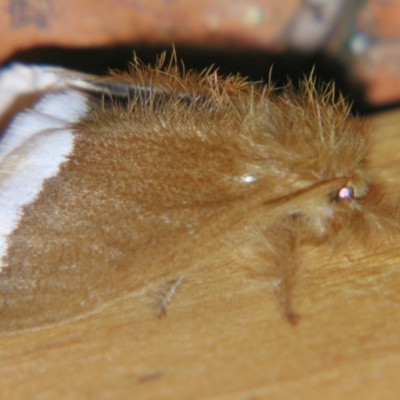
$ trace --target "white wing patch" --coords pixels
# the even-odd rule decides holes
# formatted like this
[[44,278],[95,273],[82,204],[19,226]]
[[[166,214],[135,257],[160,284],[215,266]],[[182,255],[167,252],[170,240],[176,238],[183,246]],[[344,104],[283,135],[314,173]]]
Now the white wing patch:
[[26,66],[26,65],[15,63],[3,68],[0,72],[0,116],[5,113],[15,100],[20,96],[50,90],[64,89],[68,87],[68,78],[64,69],[55,67]]
[[[6,266],[2,260],[7,253],[8,243],[8,237],[17,227],[22,215],[23,207],[33,202],[40,192],[45,180],[56,175],[61,165],[72,151],[74,138],[70,126],[84,115],[88,108],[85,95],[73,90],[68,90],[63,92],[46,94],[35,104],[33,108],[19,113],[0,137],[0,269]],[[2,83],[0,75],[0,93],[5,93],[2,89]],[[34,67],[36,71],[35,82],[38,78],[38,67]],[[30,90],[16,92],[17,94],[26,93]],[[17,71],[17,80],[20,76],[20,71]],[[11,95],[16,97],[15,90]],[[46,81],[45,76],[41,81]],[[24,85],[29,89],[29,84]]]

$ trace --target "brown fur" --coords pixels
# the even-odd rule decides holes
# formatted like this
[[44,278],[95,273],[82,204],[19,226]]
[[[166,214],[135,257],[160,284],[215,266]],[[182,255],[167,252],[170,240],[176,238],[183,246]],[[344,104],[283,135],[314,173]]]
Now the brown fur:
[[[398,230],[398,211],[369,175],[367,167],[369,135],[362,120],[348,118],[348,109],[342,99],[335,103],[331,86],[318,92],[311,79],[304,81],[302,91],[297,94],[290,85],[280,94],[273,89],[235,77],[222,79],[214,73],[182,73],[174,64],[166,68],[145,68],[137,63],[129,75],[113,75],[111,79],[153,88],[150,100],[132,99],[127,107],[117,103],[110,109],[95,107],[85,121],[75,127],[76,139],[74,151],[58,176],[47,181],[39,198],[26,208],[23,220],[12,236],[7,261],[10,267],[4,271],[0,283],[2,329],[14,329],[57,323],[90,312],[123,295],[145,287],[150,282],[156,286],[230,253],[231,258],[244,245],[258,251],[261,242],[265,247],[265,268],[280,267],[280,282],[277,291],[287,317],[293,323],[297,321],[291,299],[294,271],[299,262],[295,251],[303,242],[317,246],[328,242],[333,246],[351,239],[365,239]],[[337,200],[337,192],[344,186],[354,189],[354,199]],[[258,179],[247,184],[240,179],[247,174]]]

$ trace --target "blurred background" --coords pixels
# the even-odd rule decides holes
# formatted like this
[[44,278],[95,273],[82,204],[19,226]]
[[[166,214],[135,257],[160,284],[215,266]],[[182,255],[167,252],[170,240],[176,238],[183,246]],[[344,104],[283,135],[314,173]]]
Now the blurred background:
[[289,76],[294,82],[314,69],[316,77],[324,81],[334,80],[338,88],[354,103],[353,111],[361,114],[398,106],[400,99],[400,1],[392,0],[162,0],[0,0],[0,29],[2,40],[0,51],[0,63],[4,64],[13,60],[60,65],[87,72],[104,73],[110,68],[126,70],[134,52],[146,63],[154,62],[157,54],[164,50],[171,51],[173,44],[188,69],[202,70],[213,64],[223,75],[239,73],[254,80],[267,80],[272,65],[272,79],[279,84],[286,83]]

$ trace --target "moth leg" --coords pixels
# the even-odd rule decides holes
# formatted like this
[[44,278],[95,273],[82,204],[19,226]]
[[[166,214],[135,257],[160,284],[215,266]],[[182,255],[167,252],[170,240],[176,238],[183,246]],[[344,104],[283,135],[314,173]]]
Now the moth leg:
[[294,311],[293,306],[293,295],[292,295],[295,278],[296,270],[296,266],[291,259],[279,267],[280,271],[281,277],[276,285],[275,290],[282,305],[284,314],[289,323],[295,325],[298,323],[300,318],[299,314]]
[[263,243],[267,248],[267,252],[266,256],[268,261],[268,265],[273,267],[274,274],[279,277],[275,287],[275,292],[282,306],[285,317],[293,325],[297,324],[300,318],[299,314],[294,311],[293,306],[293,298],[292,293],[296,278],[297,268],[297,261],[295,255],[298,242],[295,232],[289,228],[284,226],[276,226],[263,232]]
[[186,276],[182,275],[175,279],[171,280],[162,286],[155,289],[152,292],[155,302],[155,314],[157,318],[160,318],[166,316],[167,308],[173,297],[179,288],[182,284]]

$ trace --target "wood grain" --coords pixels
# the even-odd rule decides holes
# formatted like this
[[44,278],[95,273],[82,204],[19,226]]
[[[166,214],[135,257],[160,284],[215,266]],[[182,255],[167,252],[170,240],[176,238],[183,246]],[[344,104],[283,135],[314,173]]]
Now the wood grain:
[[[302,314],[298,326],[291,326],[284,317],[270,278],[254,266],[230,263],[228,253],[225,259],[188,274],[169,305],[166,317],[159,319],[154,316],[154,299],[147,289],[126,296],[106,306],[95,314],[74,322],[37,331],[10,333],[0,338],[0,399],[27,399],[234,399],[339,399],[396,398],[400,390],[398,371],[400,366],[400,246],[396,240],[382,243],[381,250],[374,254],[360,247],[347,249],[343,252],[309,248],[303,249],[303,260],[294,290],[294,307]],[[375,117],[372,122],[374,144],[371,160],[377,171],[392,187],[394,195],[399,192],[400,111]]]

